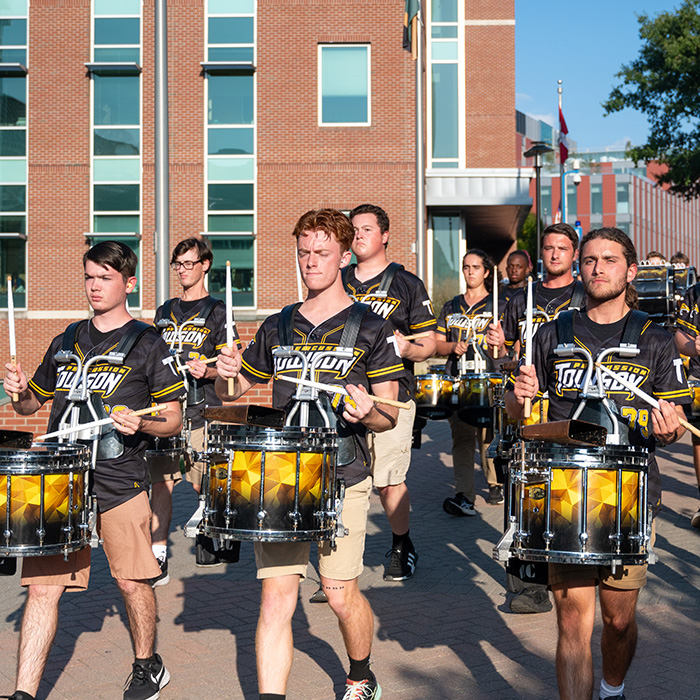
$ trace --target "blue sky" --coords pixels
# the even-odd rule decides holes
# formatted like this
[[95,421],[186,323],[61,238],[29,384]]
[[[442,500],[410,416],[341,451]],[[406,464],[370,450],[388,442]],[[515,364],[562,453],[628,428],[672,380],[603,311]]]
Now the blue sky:
[[557,79],[563,80],[563,111],[571,137],[581,149],[599,149],[607,146],[622,147],[629,141],[638,144],[645,142],[648,129],[644,116],[630,109],[604,118],[601,103],[606,100],[613,86],[620,82],[615,77],[621,66],[635,59],[640,48],[638,13],[652,16],[680,5],[680,0],[515,0],[516,32],[516,108],[557,126]]

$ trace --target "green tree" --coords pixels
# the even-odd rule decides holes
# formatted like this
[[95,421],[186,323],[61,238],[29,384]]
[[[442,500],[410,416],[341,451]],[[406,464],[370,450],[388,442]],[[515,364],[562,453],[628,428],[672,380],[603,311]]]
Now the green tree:
[[679,8],[661,13],[653,19],[643,14],[638,16],[640,38],[643,42],[638,57],[627,65],[623,65],[616,75],[623,82],[613,89],[607,101],[603,103],[606,115],[630,107],[643,113],[648,119],[650,131],[647,143],[629,148],[626,154],[635,161],[656,161],[667,166],[668,170],[658,178],[661,184],[669,184],[671,191],[690,199],[700,196],[700,15],[698,11],[699,0],[684,0]]
[[[527,216],[517,237],[517,248],[528,252],[533,263],[538,258],[537,253],[537,244],[536,217],[534,213],[530,212]],[[544,225],[542,225],[541,230],[544,230]]]

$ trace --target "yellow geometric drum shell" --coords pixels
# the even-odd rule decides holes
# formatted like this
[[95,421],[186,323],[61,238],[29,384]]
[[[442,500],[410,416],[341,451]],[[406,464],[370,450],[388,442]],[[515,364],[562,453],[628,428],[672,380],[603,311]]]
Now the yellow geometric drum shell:
[[549,400],[547,396],[532,401],[530,417],[523,419],[523,425],[533,425],[547,422],[547,418],[549,405]]
[[647,495],[648,455],[645,448],[625,446],[613,446],[582,448],[533,442],[525,444],[524,461],[519,443],[511,452],[510,475],[510,512],[518,525],[513,548],[522,560],[601,565],[644,563],[648,558],[648,518]]
[[466,373],[459,378],[458,393],[458,402],[459,406],[458,413],[460,419],[473,426],[482,427],[490,426],[492,422],[492,410],[494,403],[494,392],[497,386],[502,384],[503,378],[501,374],[495,373]]
[[688,384],[693,396],[693,402],[684,406],[684,411],[689,422],[696,426],[700,426],[700,379],[688,378]]
[[90,467],[90,454],[86,446],[64,443],[37,443],[27,450],[0,448],[0,550],[1,556],[39,556],[76,551],[88,545],[91,537],[89,522],[88,471]]
[[417,414],[432,419],[443,419],[450,416],[455,406],[456,398],[454,391],[456,378],[446,374],[423,374],[415,377],[415,391],[414,396]]
[[236,540],[289,542],[294,541],[318,541],[333,538],[336,526],[335,512],[337,435],[333,429],[288,427],[277,429],[238,425],[209,424],[208,462],[204,530],[206,534]]

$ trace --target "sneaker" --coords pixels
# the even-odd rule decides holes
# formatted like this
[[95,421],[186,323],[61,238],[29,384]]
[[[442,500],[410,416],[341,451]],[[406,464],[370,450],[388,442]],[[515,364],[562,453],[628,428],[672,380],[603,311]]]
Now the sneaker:
[[499,505],[504,503],[504,497],[503,490],[502,486],[499,485],[489,486],[489,495],[487,501],[488,504],[493,505]]
[[309,599],[309,603],[328,603],[327,595],[320,585],[319,587]]
[[625,696],[626,695],[622,694],[621,695],[613,696],[608,696],[607,698],[603,699],[604,698],[599,698],[599,700],[626,700]]
[[23,691],[16,691],[10,696],[0,696],[0,698],[4,698],[8,700],[35,700],[34,696],[31,695]]
[[692,527],[699,529],[700,529],[700,508],[691,518],[690,522]]
[[546,587],[542,586],[531,586],[524,589],[510,600],[510,610],[515,613],[530,614],[549,612],[552,608],[552,604]]
[[363,680],[358,682],[354,682],[348,679],[346,682],[346,689],[342,700],[380,700],[382,693],[381,688],[372,673],[372,678]]
[[123,700],[156,700],[160,695],[160,690],[170,681],[170,676],[159,655],[155,654],[155,660],[144,666],[137,662],[133,663],[132,672],[126,682],[124,689]]
[[445,499],[443,506],[443,510],[450,515],[465,516],[473,516],[477,514],[473,502],[469,501],[462,492],[458,492],[455,496]]
[[399,548],[393,548],[385,555],[391,558],[383,576],[384,580],[393,581],[401,581],[411,578],[415,572],[418,556],[412,543],[409,538],[406,546]]
[[167,557],[158,557],[157,561],[160,567],[161,571],[160,575],[154,578],[150,579],[151,586],[154,588],[157,586],[163,586],[168,584],[170,580],[168,569],[168,564]]
[[224,563],[220,560],[214,547],[214,544],[212,539],[200,533],[196,538],[196,542],[195,565],[198,567],[212,567],[222,565]]

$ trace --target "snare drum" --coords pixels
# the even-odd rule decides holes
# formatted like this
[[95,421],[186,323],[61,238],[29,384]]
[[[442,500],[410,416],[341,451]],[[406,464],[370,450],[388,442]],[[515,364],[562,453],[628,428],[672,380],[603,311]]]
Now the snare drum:
[[648,454],[645,448],[627,446],[581,447],[562,446],[543,442],[525,443],[523,455],[521,444],[515,445],[511,452],[510,475],[510,520],[516,524],[512,548],[513,553],[523,560],[581,564],[614,565],[646,564],[649,552],[647,492]]
[[492,409],[494,405],[494,389],[502,383],[502,375],[497,373],[468,373],[459,378],[458,393],[458,414],[460,419],[473,426],[482,427],[490,426],[492,422]]
[[545,396],[539,399],[534,400],[531,405],[531,412],[529,417],[523,419],[523,425],[530,425],[539,424],[547,422],[547,418],[549,405],[549,400],[547,395],[545,393]]
[[446,374],[424,374],[415,377],[415,397],[417,415],[433,419],[442,419],[451,415],[455,406],[456,397],[454,393],[456,378]]
[[209,423],[207,459],[208,463],[203,530],[207,536],[234,540],[270,542],[317,541],[334,539],[339,515],[336,511],[336,471],[337,435],[334,429],[310,427],[261,428],[256,426]]
[[700,379],[688,378],[688,384],[694,401],[690,404],[684,405],[684,410],[688,421],[695,426],[700,426]]
[[88,473],[91,463],[88,447],[75,444],[46,442],[34,444],[27,450],[0,449],[0,518],[4,524],[4,531],[0,536],[0,556],[28,556],[66,554],[87,547],[91,538]]

